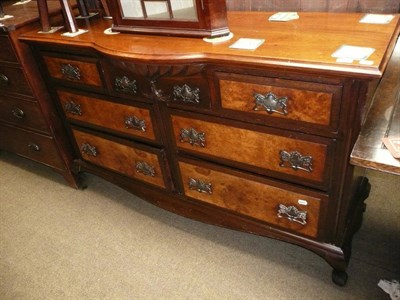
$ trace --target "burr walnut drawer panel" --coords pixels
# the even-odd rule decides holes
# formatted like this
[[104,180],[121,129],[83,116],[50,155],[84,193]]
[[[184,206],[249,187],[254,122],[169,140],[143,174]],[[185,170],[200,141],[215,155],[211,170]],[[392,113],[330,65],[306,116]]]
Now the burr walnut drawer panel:
[[17,67],[12,67],[4,66],[0,65],[0,92],[6,91],[8,92],[27,95],[32,96],[32,91],[27,81],[21,68]]
[[62,170],[64,166],[62,161],[58,154],[59,153],[52,137],[36,133],[9,125],[2,124],[4,125],[0,125],[0,148],[13,152],[25,157]]
[[28,101],[6,95],[0,95],[0,120],[1,120],[20,126],[37,130],[44,132],[49,133],[48,125],[46,123],[37,102]]
[[19,61],[18,60],[14,52],[13,47],[8,37],[8,35],[0,35],[0,46],[1,44],[0,51],[0,61],[11,62],[16,63]]
[[201,166],[194,164],[180,161],[179,165],[184,193],[188,197],[203,201],[239,214],[251,217],[258,220],[311,237],[316,238],[319,232],[319,219],[322,203],[328,199],[326,195],[292,187],[293,186],[278,184],[275,182],[263,179],[253,176],[244,175],[244,173],[238,172],[228,171],[222,168],[215,168],[210,166]]
[[249,120],[264,123],[271,121],[272,117],[276,122],[280,122],[284,124],[293,121],[303,122],[305,126],[314,126],[316,125],[333,129],[337,127],[342,87],[341,85],[333,85],[263,77],[234,74],[224,73],[215,73],[218,79],[220,96],[220,104],[222,109],[225,110],[242,113],[242,117]]
[[97,60],[93,58],[86,58],[86,60],[79,60],[79,58],[74,59],[70,58],[62,58],[44,55],[43,58],[46,65],[49,73],[52,78],[63,80],[73,83],[92,86],[97,87],[103,87]]
[[153,124],[152,112],[148,106],[137,107],[103,100],[92,97],[76,94],[61,90],[58,90],[58,94],[60,102],[66,116],[70,120],[77,120],[103,127],[126,134],[151,140],[156,140],[155,132]]
[[166,187],[164,179],[165,168],[164,167],[164,151],[120,140],[118,141],[113,141],[106,138],[76,129],[73,129],[73,133],[77,146],[81,153],[82,159],[102,167],[112,170],[130,177],[162,188]]
[[320,187],[326,187],[331,166],[333,142],[332,140],[281,131],[259,126],[252,126],[253,130],[237,126],[243,124],[235,122],[235,126],[222,124],[217,119],[213,122],[199,119],[199,115],[192,115],[188,117],[177,115],[171,115],[175,143],[178,149],[222,159],[236,163],[235,166],[255,170],[256,172],[302,183],[308,180]]

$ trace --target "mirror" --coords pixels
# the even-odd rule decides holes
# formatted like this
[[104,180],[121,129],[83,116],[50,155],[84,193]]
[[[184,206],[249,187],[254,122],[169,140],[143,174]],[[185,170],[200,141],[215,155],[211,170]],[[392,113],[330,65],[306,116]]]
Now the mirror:
[[121,5],[123,18],[143,19],[154,20],[159,20],[190,21],[197,21],[197,10],[195,0],[120,0]]

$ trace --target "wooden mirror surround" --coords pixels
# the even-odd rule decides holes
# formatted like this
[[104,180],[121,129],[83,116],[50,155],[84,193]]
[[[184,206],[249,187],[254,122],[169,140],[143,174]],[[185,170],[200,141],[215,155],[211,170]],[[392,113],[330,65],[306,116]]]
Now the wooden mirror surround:
[[185,36],[212,37],[223,36],[229,34],[229,30],[227,26],[227,17],[225,0],[110,0],[109,5],[110,13],[113,18],[113,23],[112,30],[119,32],[129,32],[153,34]]

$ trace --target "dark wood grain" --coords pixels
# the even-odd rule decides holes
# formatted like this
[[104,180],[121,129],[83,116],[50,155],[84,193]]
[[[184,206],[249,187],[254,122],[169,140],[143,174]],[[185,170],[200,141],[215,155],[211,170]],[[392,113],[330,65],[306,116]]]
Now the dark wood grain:
[[341,12],[358,12],[381,13],[398,13],[400,10],[400,6],[398,0],[338,0],[334,1],[324,0],[315,0],[311,1],[307,0],[291,0],[287,1],[271,0],[226,0],[228,10],[233,10],[244,11],[248,10],[253,11],[318,11]]

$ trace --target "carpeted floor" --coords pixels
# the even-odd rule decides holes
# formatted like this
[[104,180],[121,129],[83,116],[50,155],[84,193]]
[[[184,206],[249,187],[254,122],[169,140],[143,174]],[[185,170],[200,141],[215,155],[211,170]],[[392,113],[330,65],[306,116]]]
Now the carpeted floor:
[[74,190],[65,184],[62,177],[45,167],[13,155],[0,152],[0,299],[225,299],[390,299],[377,285],[380,279],[400,279],[400,177],[367,171],[372,187],[363,226],[353,241],[353,255],[348,269],[349,279],[346,287],[338,287],[331,282],[331,267],[316,255],[299,247],[274,240],[207,225],[166,212],[93,175],[87,175],[88,188],[84,190]]

